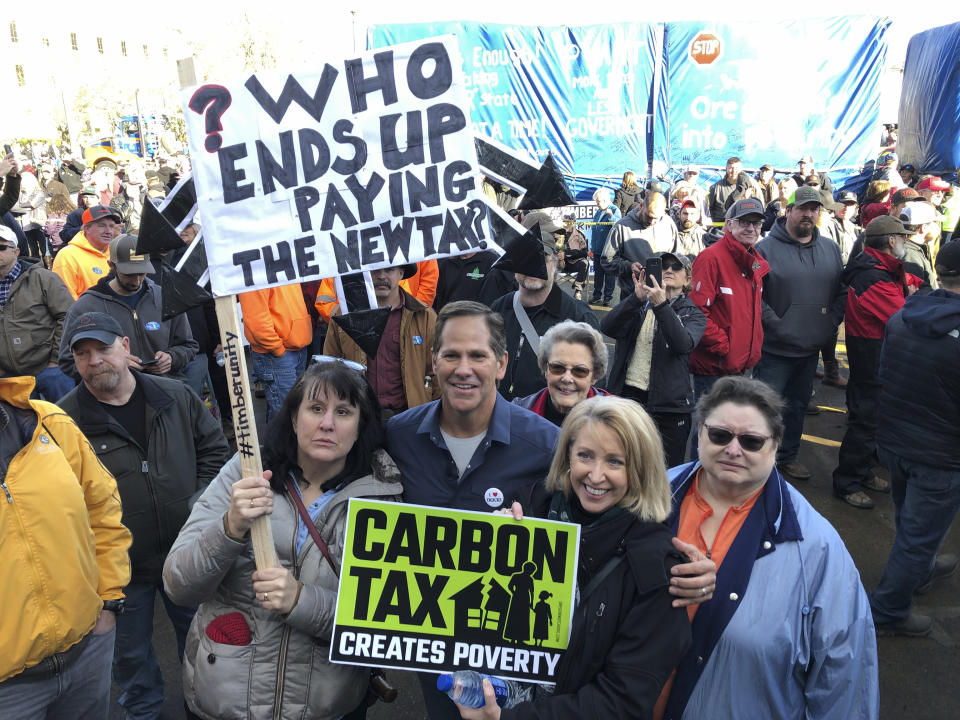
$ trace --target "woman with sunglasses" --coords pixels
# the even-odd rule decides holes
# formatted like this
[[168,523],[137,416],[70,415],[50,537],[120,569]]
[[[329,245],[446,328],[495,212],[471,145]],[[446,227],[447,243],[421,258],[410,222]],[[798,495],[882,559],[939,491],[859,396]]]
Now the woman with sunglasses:
[[687,608],[692,620],[693,643],[664,692],[666,719],[755,717],[788,719],[847,718],[877,718],[879,704],[877,651],[871,610],[854,563],[837,532],[776,470],[776,451],[783,435],[782,402],[774,391],[759,381],[733,376],[720,379],[697,404],[699,461],[671,469],[672,527],[681,540],[694,544],[717,564],[716,588],[710,602]]
[[[346,362],[329,360],[312,364],[296,382],[264,434],[262,477],[242,477],[239,456],[232,458],[199,498],[163,566],[165,587],[175,602],[199,606],[187,638],[183,672],[184,695],[192,718],[219,720],[226,718],[342,718],[361,706],[369,685],[370,669],[328,662],[348,502],[353,496],[399,502],[402,491],[399,470],[383,449],[379,405],[367,380]],[[249,534],[254,519],[270,514],[278,567],[257,570]]]
[[647,285],[643,270],[634,273],[634,291],[606,315],[601,322],[601,330],[617,342],[607,387],[610,392],[633,400],[643,405],[656,423],[663,441],[667,467],[682,464],[690,431],[693,396],[689,375],[689,355],[699,341],[706,327],[706,317],[685,293],[690,283],[690,261],[684,256],[667,252],[660,255],[662,266],[662,286],[654,276]]
[[[670,511],[670,494],[658,431],[646,412],[633,401],[608,396],[591,398],[576,405],[564,423],[546,482],[533,489],[529,498],[504,511],[522,522],[523,513],[580,524],[580,547],[574,615],[568,648],[558,666],[555,686],[547,690],[538,685],[529,701],[501,710],[496,704],[491,686],[485,681],[485,706],[474,709],[459,706],[461,717],[470,720],[555,720],[589,718],[620,720],[650,718],[660,690],[690,643],[690,625],[682,605],[702,598],[682,601],[672,594],[671,574],[691,567],[673,545],[665,521]],[[700,582],[713,582],[712,570]],[[697,570],[713,564],[702,560]]]
[[565,320],[550,328],[541,339],[537,355],[539,366],[547,381],[547,388],[525,397],[513,399],[514,403],[526,408],[560,426],[572,408],[584,399],[609,393],[593,385],[605,376],[607,368],[608,352],[602,335],[587,323]]

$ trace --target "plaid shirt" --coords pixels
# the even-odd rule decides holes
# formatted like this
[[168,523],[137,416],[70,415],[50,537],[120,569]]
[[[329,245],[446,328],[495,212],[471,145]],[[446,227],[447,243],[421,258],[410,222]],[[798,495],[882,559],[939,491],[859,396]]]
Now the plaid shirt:
[[0,308],[5,307],[11,287],[14,282],[21,273],[21,266],[18,260],[14,265],[11,271],[4,277],[0,281]]

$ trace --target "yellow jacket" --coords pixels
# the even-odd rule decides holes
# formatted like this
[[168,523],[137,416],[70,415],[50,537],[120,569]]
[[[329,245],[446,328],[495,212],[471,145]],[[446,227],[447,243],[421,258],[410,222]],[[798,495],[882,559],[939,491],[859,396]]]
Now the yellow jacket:
[[238,297],[241,306],[244,333],[254,351],[279,357],[289,350],[298,350],[311,344],[313,335],[312,322],[306,307],[299,283],[240,293]]
[[91,631],[97,621],[104,600],[120,599],[131,575],[127,552],[132,538],[121,522],[121,507],[115,480],[99,461],[89,443],[69,417],[53,404],[28,399],[35,380],[30,377],[0,378],[0,398],[16,408],[30,409],[31,438],[11,461],[0,483],[0,601],[5,620],[0,626],[0,682],[58,652],[65,652]]
[[87,289],[109,274],[108,257],[107,252],[101,252],[92,246],[81,230],[69,244],[59,251],[55,257],[52,269],[61,278],[75,300]]

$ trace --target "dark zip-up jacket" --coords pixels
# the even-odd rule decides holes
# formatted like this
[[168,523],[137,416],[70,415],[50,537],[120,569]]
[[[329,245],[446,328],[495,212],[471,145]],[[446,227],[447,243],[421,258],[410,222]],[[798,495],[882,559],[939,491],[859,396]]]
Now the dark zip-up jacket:
[[700,340],[707,325],[705,315],[685,294],[681,294],[653,309],[632,293],[604,317],[601,323],[601,332],[617,340],[613,361],[609,373],[607,388],[611,393],[621,394],[625,384],[627,369],[635,351],[637,339],[647,313],[652,310],[656,320],[651,361],[648,406],[654,412],[689,413],[693,410],[692,388],[689,378],[690,354]]
[[882,387],[877,438],[878,445],[908,460],[953,471],[960,470],[960,376],[956,370],[960,365],[960,295],[941,289],[925,295],[917,294],[907,299],[902,310],[892,316],[888,324],[880,361],[880,376]]
[[220,426],[192,390],[179,380],[156,377],[132,371],[144,393],[146,404],[147,447],[141,447],[133,438],[101,405],[82,382],[58,403],[89,439],[98,458],[115,477],[122,504],[122,522],[133,534],[131,550],[132,582],[150,583],[159,581],[166,555],[189,515],[189,500],[214,478],[229,458],[229,449]]
[[[500,395],[509,400],[532,394],[546,386],[546,379],[540,370],[536,354],[527,342],[513,308],[513,292],[501,297],[491,305],[491,309],[501,314],[505,322],[508,356],[508,363],[505,375],[499,386]],[[584,322],[599,330],[599,324],[595,315],[588,305],[564,292],[558,285],[554,285],[545,302],[537,308],[525,308],[535,330],[542,337],[549,328],[564,320]]]
[[[192,335],[185,314],[180,314],[169,320],[162,320],[162,299],[160,287],[148,278],[144,279],[145,290],[134,309],[116,297],[107,285],[113,276],[112,272],[82,294],[68,311],[64,326],[69,329],[79,315],[89,312],[104,312],[117,321],[130,341],[130,353],[144,359],[153,359],[157,350],[170,353],[172,361],[170,376],[178,376],[198,352],[198,344]],[[68,336],[64,335],[60,344],[59,363],[60,369],[69,376],[80,379],[75,367]]]
[[829,340],[842,320],[846,301],[846,290],[841,281],[843,266],[839,247],[829,239],[822,237],[815,227],[811,241],[805,244],[792,239],[786,229],[786,218],[779,218],[769,233],[756,244],[756,251],[769,263],[770,271],[763,282],[763,352],[786,357],[803,357],[814,353]]
[[[686,561],[672,548],[670,531],[665,524],[641,521],[627,511],[605,514],[590,524],[582,526],[577,580],[580,596],[573,618],[570,644],[557,669],[555,693],[502,711],[501,720],[547,720],[593,718],[624,720],[649,717],[666,680],[691,645],[691,627],[685,610],[672,607],[668,590],[671,566]],[[618,556],[623,558],[604,579],[587,593],[591,581],[611,559]]]

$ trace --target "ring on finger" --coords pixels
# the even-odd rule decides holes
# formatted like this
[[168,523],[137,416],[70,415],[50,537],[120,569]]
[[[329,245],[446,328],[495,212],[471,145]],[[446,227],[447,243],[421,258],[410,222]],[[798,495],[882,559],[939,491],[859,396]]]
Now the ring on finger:
[[701,587],[701,594],[702,596],[706,596],[707,594],[707,588],[708,587],[705,586]]
[[264,592],[263,595],[263,601],[267,601],[268,599],[268,592]]
[[255,500],[256,499],[252,498],[250,500],[250,506],[251,508],[255,507]]

